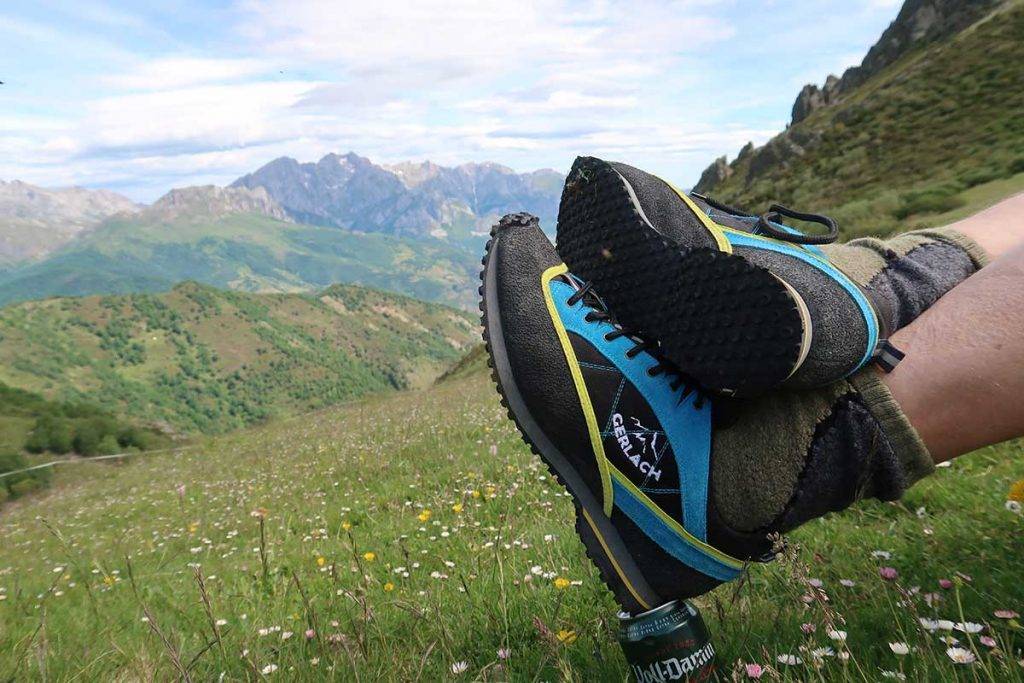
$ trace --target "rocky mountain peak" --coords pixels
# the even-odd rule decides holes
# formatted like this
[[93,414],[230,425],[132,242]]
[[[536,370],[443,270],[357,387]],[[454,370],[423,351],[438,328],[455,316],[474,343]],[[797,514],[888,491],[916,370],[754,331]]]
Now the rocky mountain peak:
[[554,224],[563,176],[552,171],[521,174],[495,163],[471,163],[453,167],[445,167],[429,161],[379,165],[350,151],[345,155],[329,154],[312,164],[278,159],[235,181],[231,187],[264,188],[294,220],[302,223],[417,237],[473,239],[501,214],[514,210],[525,210],[539,215],[546,224]]
[[173,189],[154,203],[147,211],[169,218],[191,213],[207,216],[217,216],[235,213],[254,213],[285,221],[290,220],[283,208],[272,198],[264,188],[222,187],[208,185]]

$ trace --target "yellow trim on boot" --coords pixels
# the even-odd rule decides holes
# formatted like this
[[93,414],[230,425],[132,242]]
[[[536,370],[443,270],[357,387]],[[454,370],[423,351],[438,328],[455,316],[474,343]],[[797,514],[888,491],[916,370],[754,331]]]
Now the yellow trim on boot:
[[592,447],[601,477],[603,510],[606,516],[610,517],[613,509],[613,490],[609,470],[609,466],[604,450],[600,430],[578,361],[565,328],[558,314],[549,286],[550,282],[553,278],[568,272],[568,267],[564,264],[546,269],[541,276],[541,285],[548,311],[564,352],[577,392],[588,430]]
[[711,234],[721,252],[732,253],[732,245],[726,237],[721,226],[716,223],[694,202],[683,192],[677,188],[671,183],[662,179],[687,205]]
[[706,554],[713,557],[729,567],[740,569],[744,566],[744,562],[727,554],[700,540],[691,534],[681,525],[657,505],[645,494],[630,481],[628,477],[612,465],[611,473],[615,480],[655,514],[671,529],[689,544]]
[[580,505],[580,510],[591,529],[604,551],[607,558],[611,563],[619,578],[639,604],[646,609],[651,609],[653,606],[643,599],[634,587],[625,573],[621,568],[606,543],[603,537],[587,511]]

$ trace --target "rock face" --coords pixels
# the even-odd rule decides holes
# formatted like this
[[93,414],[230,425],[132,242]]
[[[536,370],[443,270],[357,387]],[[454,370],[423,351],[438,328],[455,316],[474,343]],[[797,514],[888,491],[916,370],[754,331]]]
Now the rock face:
[[799,123],[814,111],[837,101],[841,96],[865,82],[872,76],[899,59],[911,49],[959,32],[977,21],[1006,0],[907,0],[898,15],[867,54],[860,65],[846,70],[840,79],[831,74],[821,89],[815,85],[806,85],[797,97],[792,109],[792,124]]
[[733,173],[733,169],[727,162],[727,157],[723,155],[710,164],[703,172],[699,180],[694,187],[693,190],[700,193],[707,192],[726,179]]
[[297,222],[408,236],[440,236],[456,224],[485,224],[496,216],[514,210],[525,210],[553,222],[564,176],[550,169],[523,174],[493,163],[467,164],[452,168],[428,162],[381,166],[351,152],[345,155],[329,154],[315,163],[300,163],[292,158],[282,157],[235,181],[231,187],[263,188]]
[[226,188],[209,185],[173,189],[154,203],[145,212],[169,219],[188,214],[193,214],[212,217],[235,213],[254,213],[285,221],[291,220],[281,206],[273,200],[264,188]]
[[62,246],[79,234],[89,231],[113,214],[137,212],[140,207],[124,196],[105,190],[90,190],[78,187],[55,189],[44,188],[16,180],[9,182],[0,181],[0,264],[40,258]]

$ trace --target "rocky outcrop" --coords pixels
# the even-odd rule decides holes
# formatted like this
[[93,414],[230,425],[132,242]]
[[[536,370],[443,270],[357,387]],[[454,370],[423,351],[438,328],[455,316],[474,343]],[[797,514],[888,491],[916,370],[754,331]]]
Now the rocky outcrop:
[[703,172],[698,182],[692,189],[696,192],[703,193],[709,191],[727,178],[733,173],[733,169],[727,162],[727,157],[723,155],[710,164]]
[[841,80],[834,75],[829,75],[823,87],[819,88],[817,85],[809,84],[804,86],[792,108],[792,124],[798,123],[803,120],[813,112],[838,100]]
[[808,84],[802,89],[793,106],[791,124],[799,123],[816,110],[834,103],[844,95],[865,82],[872,76],[893,63],[913,49],[959,32],[976,22],[1006,0],[907,0],[898,15],[868,52],[860,65],[847,69],[840,78],[830,74],[823,87]]

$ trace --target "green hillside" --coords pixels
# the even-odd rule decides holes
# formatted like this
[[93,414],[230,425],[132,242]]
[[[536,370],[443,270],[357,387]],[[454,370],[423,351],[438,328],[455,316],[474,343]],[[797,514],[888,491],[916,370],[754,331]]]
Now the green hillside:
[[[421,392],[396,393],[199,442],[181,454],[145,456],[119,468],[97,463],[57,472],[52,490],[3,513],[0,523],[0,680],[179,680],[175,659],[193,680],[530,681],[622,681],[628,673],[616,640],[616,607],[573,532],[573,505],[541,463],[521,442],[485,372],[477,372]],[[901,672],[911,681],[983,680],[1023,681],[1021,621],[996,617],[996,610],[1024,611],[1024,584],[1019,579],[1024,547],[1024,519],[1003,507],[1012,482],[1020,477],[1019,442],[981,451],[939,470],[894,504],[871,501],[803,527],[791,536],[798,550],[699,600],[726,680],[746,662],[770,667],[786,681],[877,681],[884,671]],[[983,633],[922,629],[918,617],[982,624]],[[977,664],[956,665],[945,654],[948,636],[977,654]],[[804,601],[817,580],[828,601]],[[914,649],[903,657],[889,650],[888,642],[906,643]],[[791,654],[803,661],[796,666],[779,665],[777,657]],[[879,577],[883,565],[899,572],[895,582]],[[845,642],[828,637],[830,628],[847,633]]]
[[[754,210],[765,210],[772,201],[834,215],[847,237],[888,233],[911,225],[935,223],[938,216],[964,205],[977,208],[978,202],[1024,189],[1024,17],[1024,3],[1015,0],[988,19],[951,38],[911,51],[834,104],[818,109],[762,148],[747,151],[731,163],[728,178],[704,189],[718,199]],[[998,192],[970,191],[992,185]]]
[[253,294],[226,291],[187,282],[163,294],[54,299],[18,304],[0,310],[0,381],[56,400],[97,403],[112,411],[186,431],[224,431],[278,415],[288,415],[341,402],[365,393],[426,385],[477,339],[476,320],[454,309],[361,287],[336,285],[318,294]]
[[136,215],[118,217],[42,261],[0,272],[0,304],[47,297],[167,291],[179,281],[190,280],[239,291],[270,292],[314,291],[340,281],[399,292],[420,299],[469,308],[475,305],[471,283],[476,278],[477,258],[473,253],[437,240],[408,240],[381,234],[367,234],[334,228],[299,225],[252,213],[230,213],[219,215],[187,212],[171,216],[159,211],[146,211]]

